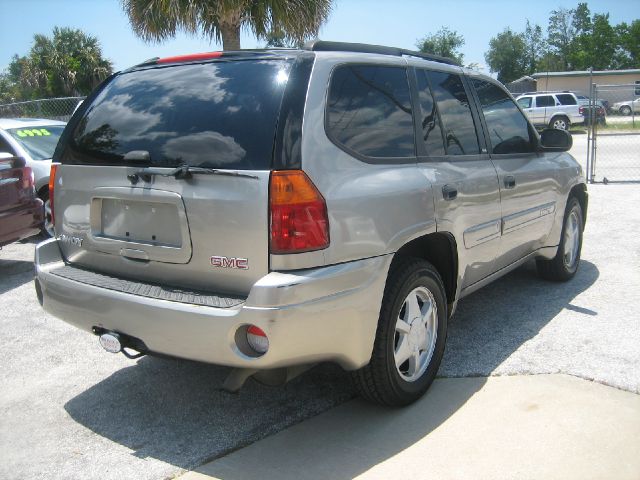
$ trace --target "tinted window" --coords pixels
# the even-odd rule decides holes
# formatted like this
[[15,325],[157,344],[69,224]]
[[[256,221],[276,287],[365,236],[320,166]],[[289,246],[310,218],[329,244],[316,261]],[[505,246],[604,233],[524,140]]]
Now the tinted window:
[[549,95],[545,95],[547,96],[540,96],[536,97],[536,107],[551,107],[555,106],[555,101],[553,97]]
[[40,160],[51,159],[59,139],[64,129],[64,125],[46,125],[34,127],[29,126],[13,129],[7,129],[6,132],[24,148],[33,160]]
[[577,103],[576,99],[573,95],[569,94],[556,94],[556,97],[561,104],[564,105],[577,105]]
[[342,65],[336,68],[332,76],[328,99],[327,116],[328,134],[336,143],[365,156],[374,157],[415,157],[414,134],[410,95],[405,68],[380,66]]
[[429,71],[428,75],[445,131],[445,141],[448,155],[479,154],[479,145],[468,99],[461,79],[459,75],[440,72]]
[[15,151],[13,149],[5,139],[0,134],[0,152],[11,153],[9,154],[15,155]]
[[517,103],[524,109],[531,108],[532,98],[530,97],[525,97],[517,99]]
[[488,129],[493,152],[497,154],[516,153],[524,153],[533,151],[534,144],[528,123],[523,115],[505,91],[492,83],[473,78],[472,82],[477,92]]
[[444,155],[445,151],[443,141],[438,113],[435,102],[433,98],[426,74],[425,70],[417,70],[417,78],[421,111],[420,125],[422,133],[422,137],[428,155],[433,156]]
[[282,60],[245,60],[154,68],[124,73],[114,78],[96,98],[74,131],[70,147],[77,155],[67,155],[65,162],[86,163],[121,164],[125,153],[136,150],[149,151],[152,165],[170,167],[184,164],[204,167],[242,169],[270,169],[275,131],[283,90],[288,78],[289,62]]

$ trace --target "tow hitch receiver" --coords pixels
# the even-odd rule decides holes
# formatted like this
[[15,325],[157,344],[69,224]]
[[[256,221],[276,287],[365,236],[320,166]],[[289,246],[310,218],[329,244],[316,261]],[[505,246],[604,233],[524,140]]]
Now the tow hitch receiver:
[[115,333],[103,333],[99,338],[100,345],[107,351],[111,353],[119,353],[122,349],[122,345],[119,338],[119,335]]
[[[136,359],[146,355],[148,349],[141,340],[127,335],[112,331],[107,330],[100,327],[93,327],[92,329],[93,333],[99,337],[99,343],[107,352],[114,353],[123,353],[128,359]],[[134,350],[135,353],[128,352],[127,349]]]

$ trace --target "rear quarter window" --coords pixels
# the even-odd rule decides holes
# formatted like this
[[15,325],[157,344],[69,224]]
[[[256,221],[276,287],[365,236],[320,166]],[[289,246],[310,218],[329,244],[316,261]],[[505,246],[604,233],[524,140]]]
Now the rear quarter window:
[[383,158],[415,157],[414,132],[410,93],[407,77],[406,69],[402,67],[366,65],[340,65],[335,68],[332,74],[329,90],[326,114],[326,128],[329,138],[349,153],[355,153],[366,157]]
[[568,94],[556,94],[556,97],[561,104],[564,105],[577,105],[577,101],[575,96]]
[[152,166],[169,167],[184,165],[214,168],[245,169],[270,169],[275,132],[279,111],[291,64],[290,60],[243,60],[157,67],[123,73],[115,77],[100,93],[89,107],[73,132],[70,146],[75,155],[65,155],[62,163],[125,165],[123,158],[127,152],[138,150],[149,151]]

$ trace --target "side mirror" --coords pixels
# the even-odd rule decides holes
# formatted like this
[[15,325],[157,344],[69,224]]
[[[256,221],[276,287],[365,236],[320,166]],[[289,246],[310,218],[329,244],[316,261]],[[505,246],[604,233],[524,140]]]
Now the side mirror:
[[564,130],[554,129],[544,129],[541,134],[541,145],[545,151],[560,152],[567,151],[572,148],[573,142],[572,135],[568,132]]

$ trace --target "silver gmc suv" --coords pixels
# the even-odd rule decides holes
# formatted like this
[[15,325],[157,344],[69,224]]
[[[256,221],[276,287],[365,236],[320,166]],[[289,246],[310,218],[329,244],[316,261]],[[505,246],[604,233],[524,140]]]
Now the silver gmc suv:
[[535,257],[541,275],[552,280],[569,280],[578,268],[588,199],[582,169],[568,153],[572,137],[562,130],[545,130],[540,137],[503,86],[487,76],[461,68],[446,59],[389,47],[316,41],[304,49],[224,52],[155,59],[115,74],[90,95],[70,120],[54,154],[51,195],[56,237],[37,245],[35,286],[44,310],[98,336],[103,348],[133,357],[144,354],[167,355],[233,367],[224,387],[237,390],[249,376],[268,383],[283,382],[319,362],[335,362],[351,372],[362,396],[387,405],[405,405],[420,397],[434,379],[446,345],[447,323],[460,299]]

